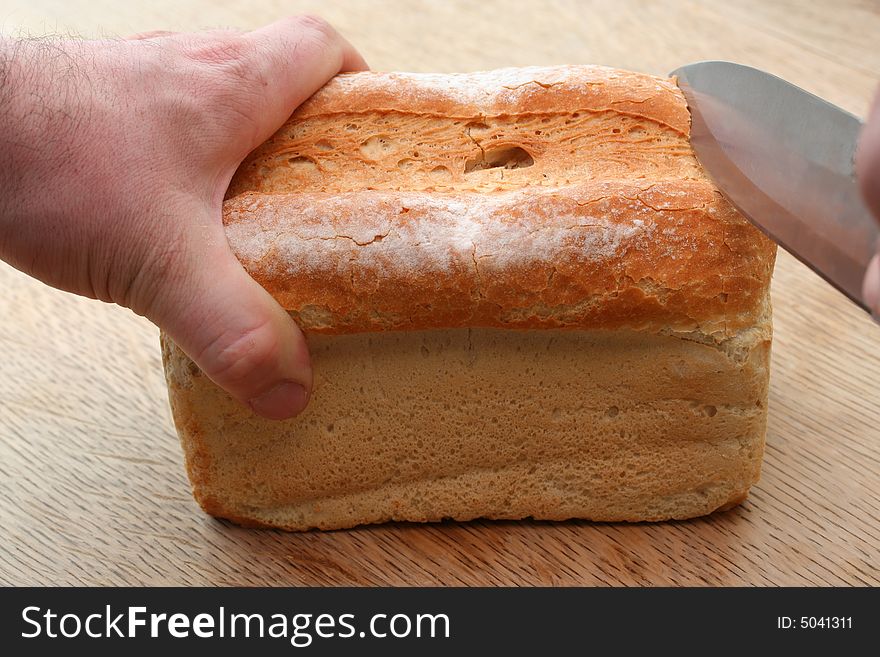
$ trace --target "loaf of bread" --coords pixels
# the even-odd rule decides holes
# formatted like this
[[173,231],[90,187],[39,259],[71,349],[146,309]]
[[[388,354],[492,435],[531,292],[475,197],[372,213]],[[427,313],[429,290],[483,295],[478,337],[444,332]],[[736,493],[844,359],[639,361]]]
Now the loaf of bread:
[[689,144],[689,113],[675,81],[591,65],[448,75],[361,73],[340,75],[303,105],[280,130],[243,163],[229,188],[223,216],[229,243],[249,273],[285,307],[305,332],[313,359],[315,387],[309,407],[299,417],[282,423],[260,419],[220,390],[171,342],[163,337],[163,354],[173,411],[195,496],[207,513],[239,522],[297,530],[345,528],[364,523],[485,518],[589,519],[601,521],[643,521],[693,517],[738,504],[759,476],[765,434],[771,330],[769,288],[776,248],[730,206],[701,171]]

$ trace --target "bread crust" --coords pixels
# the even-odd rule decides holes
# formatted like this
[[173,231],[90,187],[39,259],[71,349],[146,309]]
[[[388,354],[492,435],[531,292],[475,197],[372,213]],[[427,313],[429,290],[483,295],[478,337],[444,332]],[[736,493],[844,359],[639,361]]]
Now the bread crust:
[[196,499],[209,514],[238,521],[296,530],[342,528],[391,520],[424,521],[530,517],[551,520],[582,518],[600,521],[652,521],[699,516],[742,500],[759,475],[766,418],[769,327],[765,317],[758,326],[733,339],[732,350],[676,337],[629,331],[454,329],[308,336],[315,372],[314,398],[298,418],[280,423],[254,416],[206,378],[176,346],[166,342],[165,361],[173,407]]
[[[446,76],[365,72],[338,76],[304,105],[240,167],[223,208],[229,244],[248,271],[309,331],[330,333],[463,327],[551,328],[638,328],[644,330],[700,331],[722,341],[755,322],[761,313],[775,258],[775,246],[731,208],[701,171],[688,144],[689,120],[683,95],[671,80],[593,66],[516,69]],[[510,167],[484,162],[500,151]]]
[[776,248],[743,220],[707,181],[682,181],[640,186],[624,182],[585,183],[560,189],[528,189],[490,194],[454,193],[438,197],[422,192],[356,192],[341,194],[242,194],[226,202],[226,228],[231,247],[244,266],[296,319],[305,330],[327,333],[466,327],[531,328],[636,328],[642,330],[700,331],[722,341],[755,322],[762,310]]
[[299,108],[294,116],[298,119],[336,114],[380,111],[431,114],[451,117],[498,116],[502,115],[578,111],[602,112],[609,111],[643,118],[660,123],[683,135],[689,132],[690,118],[685,101],[674,80],[595,65],[509,68],[471,73],[434,74],[384,72],[347,73],[337,76]]

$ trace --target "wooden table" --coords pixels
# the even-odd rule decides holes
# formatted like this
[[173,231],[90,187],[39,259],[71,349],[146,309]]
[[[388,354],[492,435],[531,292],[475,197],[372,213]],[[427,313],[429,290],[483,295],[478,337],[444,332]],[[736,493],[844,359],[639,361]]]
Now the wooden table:
[[[745,505],[729,512],[691,521],[657,524],[486,522],[424,526],[394,524],[340,532],[293,534],[243,529],[205,516],[192,500],[168,409],[155,327],[130,312],[52,290],[0,264],[0,582],[16,584],[548,584],[767,584],[800,585],[880,584],[880,329],[790,256],[780,253],[773,289],[776,325],[766,457],[762,479]],[[115,2],[88,0],[2,0],[0,26],[5,33],[73,32],[104,36],[164,28],[183,30],[214,26],[254,27],[289,12],[321,12],[357,45],[376,70],[470,71],[517,64],[599,63],[659,74],[691,61],[714,58],[735,60],[767,69],[862,116],[880,76],[880,13],[863,2],[591,2],[452,1],[448,2],[233,0]]]

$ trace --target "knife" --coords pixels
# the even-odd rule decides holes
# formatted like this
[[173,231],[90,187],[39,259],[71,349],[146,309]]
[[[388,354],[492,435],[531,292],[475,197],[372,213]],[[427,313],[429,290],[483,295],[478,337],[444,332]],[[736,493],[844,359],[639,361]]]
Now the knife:
[[866,311],[871,312],[862,299],[862,282],[867,265],[875,253],[880,228],[862,200],[854,174],[854,155],[862,123],[857,117],[775,76],[747,66],[721,61],[709,61],[687,65],[672,72],[685,96],[692,117],[691,142],[697,158],[722,193],[748,220]]

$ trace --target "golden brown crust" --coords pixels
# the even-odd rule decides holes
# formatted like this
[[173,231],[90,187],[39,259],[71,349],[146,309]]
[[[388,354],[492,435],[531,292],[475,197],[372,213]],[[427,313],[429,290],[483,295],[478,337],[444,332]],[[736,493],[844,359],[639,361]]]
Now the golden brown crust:
[[549,328],[635,328],[643,330],[699,331],[719,341],[754,323],[763,310],[776,248],[733,209],[700,171],[687,140],[689,125],[684,97],[672,81],[595,66],[517,69],[451,76],[367,73],[339,76],[301,108],[281,130],[248,158],[231,184],[223,215],[230,245],[245,267],[307,330],[330,333],[464,327]]
[[336,194],[244,194],[227,201],[225,217],[229,243],[248,271],[309,331],[332,333],[462,327],[539,328],[635,328],[643,330],[700,331],[724,339],[755,322],[761,310],[776,248],[742,220],[706,180],[644,184],[599,182],[548,190],[541,188],[492,194],[456,193],[438,199],[420,192],[384,192]]
[[572,112],[577,110],[596,112],[613,111],[657,122],[685,135],[689,132],[690,119],[684,99],[673,81],[643,74],[599,66],[559,66],[511,68],[473,73],[435,74],[366,72],[339,75],[305,103],[294,115],[299,119],[333,114],[381,111],[431,114],[454,117],[496,116],[514,114]]

